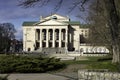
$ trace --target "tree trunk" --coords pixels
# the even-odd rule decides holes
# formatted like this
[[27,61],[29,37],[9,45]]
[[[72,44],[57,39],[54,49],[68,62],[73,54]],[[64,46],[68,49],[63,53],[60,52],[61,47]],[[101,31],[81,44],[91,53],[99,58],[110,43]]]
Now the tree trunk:
[[113,49],[112,48],[113,52],[113,58],[112,63],[119,63],[120,59],[119,53],[120,53],[119,45],[112,45]]
[[113,54],[113,58],[112,62],[115,63],[120,63],[120,55],[119,57],[120,49],[119,35],[120,32],[119,27],[118,23],[119,25],[119,19],[116,8],[114,0],[104,0],[106,8],[106,10],[108,18],[108,22],[110,30],[111,36],[112,50]]

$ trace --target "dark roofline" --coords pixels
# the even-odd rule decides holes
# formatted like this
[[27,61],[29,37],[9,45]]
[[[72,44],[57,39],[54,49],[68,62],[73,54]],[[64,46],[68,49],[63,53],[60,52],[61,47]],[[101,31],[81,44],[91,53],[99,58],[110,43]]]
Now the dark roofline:
[[91,26],[88,24],[82,24],[81,23],[80,28],[89,28]]
[[64,21],[64,22],[69,24],[70,25],[79,25],[80,27],[80,22],[78,21]]
[[26,21],[24,22],[23,22],[22,26],[35,26],[33,25],[39,21]]

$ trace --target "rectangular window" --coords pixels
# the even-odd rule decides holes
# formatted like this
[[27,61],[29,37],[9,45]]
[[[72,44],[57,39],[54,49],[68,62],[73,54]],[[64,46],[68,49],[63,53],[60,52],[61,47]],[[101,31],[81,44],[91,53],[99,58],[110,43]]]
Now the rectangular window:
[[63,40],[65,40],[65,33],[63,33]]
[[50,32],[50,40],[52,40],[52,32]]
[[57,31],[56,36],[56,40],[59,40],[59,33]]
[[43,36],[43,40],[46,40],[46,33],[44,31]]

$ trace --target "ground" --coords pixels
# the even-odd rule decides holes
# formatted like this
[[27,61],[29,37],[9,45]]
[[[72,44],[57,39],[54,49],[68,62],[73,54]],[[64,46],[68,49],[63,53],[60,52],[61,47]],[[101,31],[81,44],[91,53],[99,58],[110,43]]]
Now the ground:
[[[20,73],[14,74],[10,74],[8,78],[10,79],[8,80],[77,80],[77,71],[81,69],[81,70],[86,69],[90,69],[88,68],[93,69],[110,69],[116,71],[117,69],[116,65],[111,64],[111,57],[110,59],[108,55],[108,59],[107,56],[103,57],[85,57],[89,59],[85,60],[77,61],[73,60],[63,61],[62,62],[67,64],[67,66],[63,69],[55,71],[44,73],[36,73],[22,74],[24,73],[20,74],[22,73],[18,74]],[[4,75],[3,73],[2,75]]]
[[[71,65],[73,64],[69,65],[64,69],[52,72],[44,73],[36,73],[22,74],[24,73],[20,74],[19,73],[15,74],[10,74],[8,78],[10,80],[77,80],[77,76],[78,74],[77,73],[78,69],[82,69],[86,67],[86,65],[78,64]],[[8,74],[2,74],[2,76],[6,75]]]

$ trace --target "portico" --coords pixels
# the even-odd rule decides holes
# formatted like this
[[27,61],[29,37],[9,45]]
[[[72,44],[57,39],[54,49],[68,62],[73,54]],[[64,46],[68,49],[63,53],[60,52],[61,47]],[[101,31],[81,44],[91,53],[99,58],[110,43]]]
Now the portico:
[[67,41],[68,37],[67,39],[68,35],[67,37],[68,31],[66,28],[50,28],[48,29],[42,28],[38,29],[36,29],[35,32],[36,45],[35,43],[36,48],[55,48],[59,47],[57,48],[67,47],[67,45],[68,39]]

